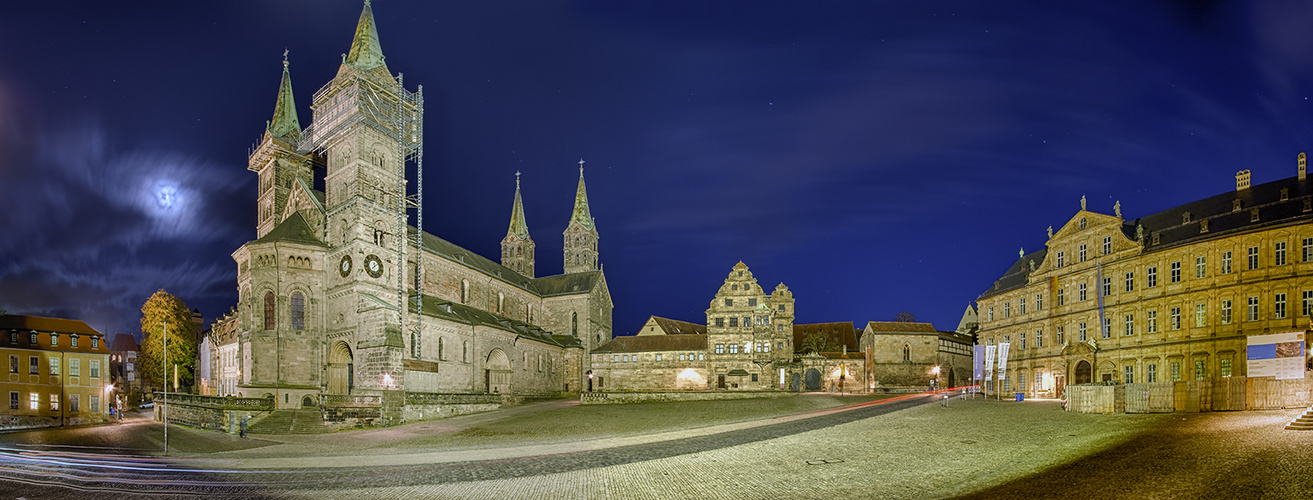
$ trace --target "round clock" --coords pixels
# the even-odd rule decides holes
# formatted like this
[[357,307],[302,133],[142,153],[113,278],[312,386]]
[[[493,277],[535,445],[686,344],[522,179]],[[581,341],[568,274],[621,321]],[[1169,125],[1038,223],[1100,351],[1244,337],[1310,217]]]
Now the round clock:
[[352,269],[352,261],[351,256],[349,254],[342,256],[340,263],[340,268],[339,270],[342,277],[347,277],[350,273]]
[[365,264],[365,269],[370,276],[377,279],[382,273],[382,268],[383,268],[381,259],[376,255],[371,254],[366,257]]

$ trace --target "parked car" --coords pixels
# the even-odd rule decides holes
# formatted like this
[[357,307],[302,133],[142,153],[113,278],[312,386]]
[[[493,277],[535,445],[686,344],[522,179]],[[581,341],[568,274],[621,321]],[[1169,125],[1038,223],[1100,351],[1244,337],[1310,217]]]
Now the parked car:
[[154,404],[153,402],[146,402],[139,405],[139,408],[144,409],[146,409],[153,408]]

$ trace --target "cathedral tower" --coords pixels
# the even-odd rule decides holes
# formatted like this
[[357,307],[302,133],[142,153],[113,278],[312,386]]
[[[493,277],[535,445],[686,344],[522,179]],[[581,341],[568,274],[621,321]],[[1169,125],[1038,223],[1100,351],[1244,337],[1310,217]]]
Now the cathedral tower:
[[272,119],[268,121],[261,142],[249,157],[248,169],[258,173],[257,220],[257,238],[265,235],[289,214],[282,213],[289,194],[298,180],[314,185],[309,158],[296,153],[296,145],[302,134],[297,115],[289,73],[287,55],[285,50],[282,77]]
[[520,173],[516,171],[516,187],[511,218],[507,234],[501,243],[502,252],[501,261],[502,265],[530,278],[534,278],[534,258],[535,244],[529,234],[521,197],[520,186]]
[[598,270],[598,242],[599,236],[589,209],[583,172],[584,159],[579,161],[580,174],[572,216],[566,229],[563,233],[564,273],[574,273]]

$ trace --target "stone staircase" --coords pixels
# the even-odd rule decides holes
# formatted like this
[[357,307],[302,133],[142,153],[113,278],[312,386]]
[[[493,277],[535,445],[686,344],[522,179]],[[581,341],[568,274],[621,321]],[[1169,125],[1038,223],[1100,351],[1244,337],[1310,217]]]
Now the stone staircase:
[[316,409],[300,409],[296,410],[276,410],[247,429],[250,434],[314,434],[335,432],[333,428],[324,424],[320,411]]
[[1313,430],[1313,407],[1311,407],[1285,427],[1286,430]]

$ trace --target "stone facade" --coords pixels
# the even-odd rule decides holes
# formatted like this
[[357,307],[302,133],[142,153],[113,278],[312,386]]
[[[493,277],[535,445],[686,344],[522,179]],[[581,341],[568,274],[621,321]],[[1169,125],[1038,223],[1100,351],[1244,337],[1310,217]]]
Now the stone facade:
[[970,384],[973,340],[970,335],[936,331],[930,323],[899,322],[869,322],[863,331],[860,348],[869,355],[870,362],[868,385],[873,390],[923,389],[932,385],[932,381],[938,380],[942,387],[954,387]]
[[1313,189],[1306,177],[1304,155],[1300,153],[1297,176],[1251,187],[1247,170],[1238,175],[1236,190],[1136,219],[1123,219],[1119,202],[1111,215],[1089,211],[1083,198],[1080,209],[1055,232],[1051,227],[1044,249],[1022,255],[1001,278],[978,299],[980,342],[989,345],[1010,344],[1006,379],[986,386],[989,392],[1024,392],[1031,397],[1059,397],[1065,385],[1093,382],[1129,383],[1207,380],[1246,375],[1246,340],[1249,335],[1307,331],[1313,308]]
[[[398,126],[414,127],[422,121],[421,97],[403,88],[384,63],[370,5],[365,4],[351,48],[334,79],[315,94],[313,123],[302,131],[297,119],[287,61],[272,120],[250,158],[249,169],[259,175],[257,237],[232,253],[237,269],[238,306],[211,327],[211,374],[213,394],[252,397],[273,396],[279,408],[297,408],[324,395],[373,395],[382,397],[380,413],[342,418],[389,424],[419,413],[405,410],[405,393],[548,395],[583,388],[590,358],[582,354],[611,339],[611,297],[597,257],[597,231],[588,206],[581,170],[575,210],[566,231],[584,231],[565,243],[566,274],[535,278],[534,256],[517,184],[510,227],[500,264],[402,222],[406,193],[401,173],[420,151],[420,134],[398,133]],[[414,121],[388,121],[397,109]],[[312,188],[321,178],[326,191]]]

